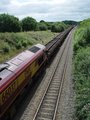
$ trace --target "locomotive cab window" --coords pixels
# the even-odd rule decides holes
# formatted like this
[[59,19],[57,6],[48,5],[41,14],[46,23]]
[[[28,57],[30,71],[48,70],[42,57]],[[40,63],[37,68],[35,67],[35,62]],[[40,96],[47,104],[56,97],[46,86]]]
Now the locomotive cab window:
[[35,46],[33,47],[28,50],[32,52],[35,53],[41,49]]
[[38,60],[38,64],[40,65],[43,61],[44,59],[43,54]]

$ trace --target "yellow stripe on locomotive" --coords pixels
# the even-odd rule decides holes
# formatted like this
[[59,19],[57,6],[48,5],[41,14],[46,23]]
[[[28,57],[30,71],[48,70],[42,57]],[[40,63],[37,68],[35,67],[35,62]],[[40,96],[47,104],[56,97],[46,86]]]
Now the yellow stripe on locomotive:
[[38,66],[37,62],[33,62],[26,70],[25,68],[25,71],[19,75],[17,79],[4,91],[2,93],[0,96],[0,103],[1,105],[5,103],[4,102],[15,92],[15,90],[25,81],[26,77],[31,76],[29,77],[33,77],[35,73],[36,73],[39,68],[39,64]]
[[5,102],[6,102],[7,99],[14,93],[18,86],[17,84],[17,80],[15,80],[5,91],[4,90],[0,96],[0,99],[1,105]]

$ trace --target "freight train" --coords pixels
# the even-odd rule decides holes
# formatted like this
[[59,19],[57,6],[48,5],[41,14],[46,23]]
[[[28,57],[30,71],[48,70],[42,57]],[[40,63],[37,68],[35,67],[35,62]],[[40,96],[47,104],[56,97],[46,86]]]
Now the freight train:
[[[62,40],[58,39],[59,40],[54,40],[56,41],[51,43],[54,43],[48,46],[50,46],[49,48],[43,45],[39,44],[35,45],[29,49],[19,54],[15,57],[8,61],[2,64],[0,64],[0,117],[1,119],[3,115],[4,117],[11,112],[10,109],[12,105],[25,87],[27,85],[31,83],[33,79],[33,78],[47,62],[50,54],[51,55],[52,55],[56,48],[61,45],[63,38]],[[64,34],[64,36],[69,33],[69,32],[71,29],[70,27]]]

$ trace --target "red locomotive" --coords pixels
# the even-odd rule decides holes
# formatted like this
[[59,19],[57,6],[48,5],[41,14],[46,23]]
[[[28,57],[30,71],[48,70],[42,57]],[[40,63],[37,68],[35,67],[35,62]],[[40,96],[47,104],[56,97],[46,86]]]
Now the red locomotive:
[[3,115],[12,104],[20,93],[25,86],[32,81],[32,78],[41,67],[46,62],[47,58],[46,54],[45,53],[46,47],[44,45],[38,44],[29,49],[21,53],[12,59],[8,61],[3,64],[0,65],[0,119]]

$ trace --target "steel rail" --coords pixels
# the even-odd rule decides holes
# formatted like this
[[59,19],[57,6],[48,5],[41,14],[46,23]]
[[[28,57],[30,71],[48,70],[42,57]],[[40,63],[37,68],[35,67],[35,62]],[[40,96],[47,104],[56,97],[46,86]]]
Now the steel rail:
[[[69,54],[68,50],[69,52],[69,48],[68,46],[67,54],[64,66],[64,68],[62,74],[63,72],[61,80],[61,86],[60,87],[58,96],[55,110],[53,120],[54,120],[56,119],[56,115],[58,107],[58,106],[62,92],[64,82],[66,73],[67,65],[67,61],[69,57],[68,53]],[[69,44],[71,41],[70,39]],[[70,44],[69,45],[70,47]]]
[[[57,65],[55,67],[54,71],[53,71],[52,76],[50,77],[50,80],[47,86],[47,88],[46,88],[45,93],[43,94],[43,96],[36,111],[37,110],[34,117],[33,120],[36,120],[40,108],[42,103],[49,88],[52,81],[52,80],[56,72],[57,69],[60,61],[65,50],[65,48],[68,42],[68,40],[67,41],[64,47],[63,51],[59,59],[58,59]],[[55,118],[56,110],[55,110],[54,118]],[[57,104],[58,102],[56,103],[56,105],[59,105]],[[58,98],[58,101],[59,101],[59,98]],[[55,109],[58,107],[56,106],[56,108]],[[68,38],[68,39],[70,39]],[[63,73],[63,72],[62,72]],[[53,120],[54,120],[54,119]]]

